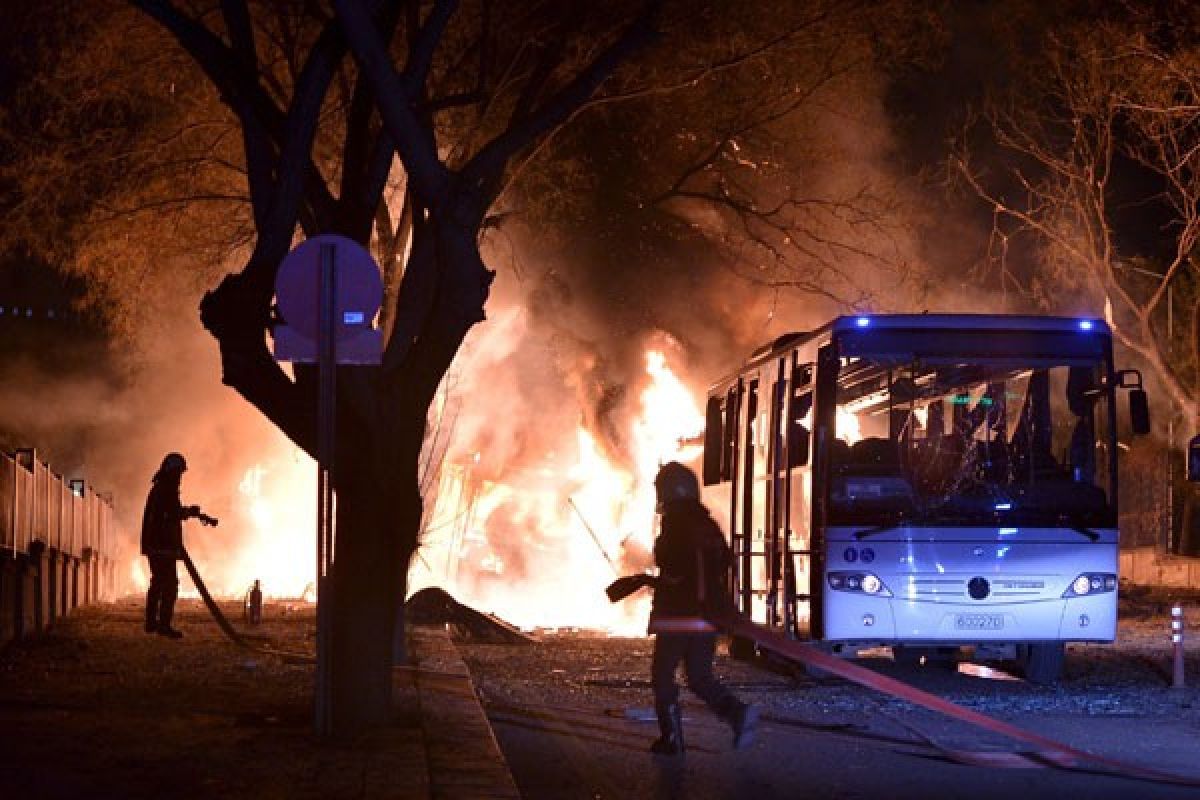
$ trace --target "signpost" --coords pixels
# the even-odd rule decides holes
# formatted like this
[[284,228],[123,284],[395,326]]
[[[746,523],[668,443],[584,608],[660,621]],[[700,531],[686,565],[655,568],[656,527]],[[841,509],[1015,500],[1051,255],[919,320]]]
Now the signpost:
[[363,246],[345,237],[327,234],[314,237],[297,246],[282,262],[276,278],[276,298],[282,322],[273,329],[276,360],[318,365],[317,524],[316,534],[317,656],[315,699],[315,728],[319,736],[328,737],[332,732],[333,704],[330,678],[332,621],[331,598],[335,528],[334,468],[336,453],[336,368],[338,364],[376,365],[382,362],[382,333],[373,325],[382,299],[382,283],[377,265]]

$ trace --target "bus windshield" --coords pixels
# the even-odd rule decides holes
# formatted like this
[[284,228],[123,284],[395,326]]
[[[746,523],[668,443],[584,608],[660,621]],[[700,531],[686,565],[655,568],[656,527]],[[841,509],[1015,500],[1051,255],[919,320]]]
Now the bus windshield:
[[1115,506],[1110,485],[1113,440],[1109,413],[1110,391],[1104,387],[1105,365],[1102,360],[1042,357],[1017,363],[1010,359],[935,359],[861,354],[842,357],[836,378],[835,436],[830,445],[829,521],[833,524],[891,525],[896,524],[1106,527],[1115,526]]

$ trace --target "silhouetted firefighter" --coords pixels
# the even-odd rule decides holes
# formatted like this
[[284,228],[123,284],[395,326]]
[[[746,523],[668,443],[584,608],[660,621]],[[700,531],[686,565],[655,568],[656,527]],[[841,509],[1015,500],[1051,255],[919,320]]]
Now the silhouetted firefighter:
[[145,631],[174,639],[182,638],[182,634],[171,626],[178,590],[177,560],[183,556],[182,523],[185,519],[198,518],[205,525],[217,525],[217,519],[204,514],[197,505],[182,506],[180,499],[180,484],[187,467],[184,457],[178,453],[169,453],[154,476],[144,511],[141,539],[141,551],[147,558],[151,575],[146,602]]
[[662,466],[655,479],[657,509],[662,516],[660,533],[653,550],[660,575],[653,581],[654,595],[648,632],[656,634],[651,675],[661,736],[652,744],[652,751],[661,754],[682,754],[685,750],[678,690],[674,677],[679,663],[683,661],[689,688],[732,727],[735,749],[751,743],[758,709],[739,700],[712,674],[717,630],[707,619],[719,619],[732,614],[725,583],[733,560],[721,530],[699,499],[699,483],[693,471],[675,461]]

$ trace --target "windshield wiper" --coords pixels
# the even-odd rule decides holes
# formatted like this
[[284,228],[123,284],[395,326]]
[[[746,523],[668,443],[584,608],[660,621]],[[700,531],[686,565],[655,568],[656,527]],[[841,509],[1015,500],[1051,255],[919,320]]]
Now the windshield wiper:
[[905,521],[882,525],[862,530],[853,534],[853,538],[857,541],[873,536],[893,531],[906,524]]
[[1100,540],[1100,534],[1088,528],[1078,525],[1069,526],[1071,530],[1080,534],[1086,537],[1093,542]]

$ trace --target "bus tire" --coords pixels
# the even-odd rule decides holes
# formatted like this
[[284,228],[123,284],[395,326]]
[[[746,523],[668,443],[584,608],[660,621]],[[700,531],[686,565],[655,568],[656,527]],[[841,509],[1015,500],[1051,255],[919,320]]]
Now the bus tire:
[[1027,681],[1037,685],[1054,685],[1061,679],[1065,658],[1065,644],[1060,642],[1017,644],[1017,659],[1020,670]]
[[730,640],[729,653],[732,659],[743,661],[753,661],[757,655],[757,647],[752,640],[744,637],[733,635]]

